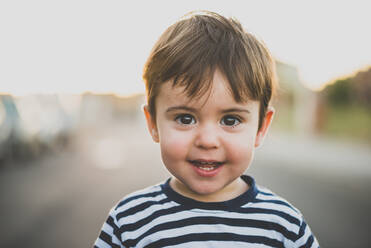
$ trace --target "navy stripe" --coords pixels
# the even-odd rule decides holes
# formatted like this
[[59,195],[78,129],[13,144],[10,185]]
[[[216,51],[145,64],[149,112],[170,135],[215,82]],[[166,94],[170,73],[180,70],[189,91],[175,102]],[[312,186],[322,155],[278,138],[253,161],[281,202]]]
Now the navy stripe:
[[301,238],[305,233],[305,231],[307,224],[306,225],[305,221],[303,221],[300,228],[298,235],[297,240]]
[[258,195],[259,194],[270,196],[275,196],[271,193],[262,191],[258,191]]
[[155,219],[161,216],[164,216],[169,215],[183,211],[187,209],[182,206],[178,206],[171,208],[167,209],[163,209],[156,211],[147,217],[142,219],[137,222],[131,224],[127,224],[123,226],[120,227],[120,232],[134,231],[145,225],[146,225],[151,222]]
[[106,222],[109,225],[113,228],[113,235],[115,235],[119,241],[120,239],[121,241],[121,232],[120,234],[119,229],[117,225],[115,224],[114,219],[112,216],[109,216]]
[[310,248],[312,245],[314,241],[314,238],[312,234],[308,239],[306,243],[303,245],[298,248]]
[[296,240],[297,234],[288,230],[284,227],[279,224],[261,220],[243,219],[224,218],[218,217],[206,216],[208,217],[195,217],[169,222],[163,223],[153,227],[143,234],[135,239],[125,240],[124,245],[129,247],[134,246],[141,240],[147,236],[160,231],[173,229],[187,226],[198,225],[204,224],[209,225],[221,224],[229,226],[246,227],[258,228],[266,230],[272,230],[276,231],[280,233],[288,239],[292,240]]
[[109,216],[106,222],[108,224],[114,229],[118,229],[118,228],[114,222],[114,220],[112,216]]
[[241,208],[235,213],[254,214],[258,213],[261,214],[274,215],[279,216],[283,218],[289,222],[298,226],[300,225],[300,220],[297,218],[285,212],[277,210],[270,209],[256,208]]
[[99,236],[99,239],[103,240],[105,242],[111,246],[111,247],[116,248],[120,248],[120,246],[116,244],[112,243],[112,237],[108,234],[102,230]]
[[149,248],[153,248],[162,247],[180,244],[191,242],[200,241],[227,241],[240,242],[238,241],[244,242],[260,244],[264,244],[273,247],[284,248],[283,244],[277,240],[265,237],[257,236],[240,235],[236,234],[228,233],[217,233],[219,234],[211,233],[197,233],[195,234],[190,234],[176,237],[172,238],[166,238],[156,241],[144,247]]
[[272,203],[280,205],[283,205],[288,207],[297,213],[299,212],[288,203],[284,201],[280,200],[272,200],[258,199],[254,199],[253,202],[258,203]]
[[147,201],[133,207],[121,212],[116,215],[117,220],[119,220],[124,217],[132,215],[136,213],[144,210],[148,208],[153,205],[160,205],[171,201],[167,198],[166,198],[159,201]]
[[115,209],[116,210],[123,205],[130,202],[131,201],[139,198],[146,197],[154,197],[159,195],[163,193],[160,187],[159,190],[160,191],[156,191],[148,193],[136,195],[130,197],[125,199],[118,203],[118,204]]

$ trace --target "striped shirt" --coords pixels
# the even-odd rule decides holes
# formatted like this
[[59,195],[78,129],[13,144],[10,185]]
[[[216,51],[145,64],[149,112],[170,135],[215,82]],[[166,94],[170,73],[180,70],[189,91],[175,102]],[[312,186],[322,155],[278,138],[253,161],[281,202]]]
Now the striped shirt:
[[200,202],[180,195],[171,188],[168,180],[164,183],[147,188],[130,194],[117,204],[110,212],[107,220],[104,224],[94,247],[102,248],[109,247],[197,247],[211,247],[215,248],[236,247],[319,247],[318,243],[299,211],[285,200],[265,188],[256,185],[252,177],[243,175],[242,179],[248,183],[250,187],[248,191],[238,197],[228,201],[220,202]]

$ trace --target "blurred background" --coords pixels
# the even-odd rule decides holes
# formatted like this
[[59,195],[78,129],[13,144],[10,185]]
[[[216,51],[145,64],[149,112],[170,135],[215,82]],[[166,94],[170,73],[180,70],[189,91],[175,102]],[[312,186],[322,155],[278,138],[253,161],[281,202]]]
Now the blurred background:
[[280,87],[273,103],[277,111],[273,125],[263,146],[257,150],[253,164],[246,173],[254,176],[259,184],[266,186],[287,199],[302,211],[322,247],[370,247],[371,171],[371,44],[369,5],[367,1],[204,1],[173,2],[169,1],[138,1],[130,4],[123,1],[38,1],[1,1],[0,7],[0,247],[90,247],[96,238],[110,208],[123,196],[135,190],[163,181],[170,177],[162,165],[158,146],[154,144],[147,133],[141,108],[145,100],[141,72],[146,59],[154,43],[167,26],[189,11],[206,9],[239,19],[246,29],[264,41],[275,57]]

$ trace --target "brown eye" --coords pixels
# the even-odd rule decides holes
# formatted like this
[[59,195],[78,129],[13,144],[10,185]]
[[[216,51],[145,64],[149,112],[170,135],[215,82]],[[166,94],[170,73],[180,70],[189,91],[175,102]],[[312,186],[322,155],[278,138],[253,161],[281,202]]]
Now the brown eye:
[[188,125],[195,124],[195,119],[192,115],[188,114],[181,114],[183,115],[178,115],[175,120],[180,124],[184,125]]
[[241,123],[240,119],[234,116],[226,116],[222,118],[221,123],[222,125],[229,126],[235,126]]

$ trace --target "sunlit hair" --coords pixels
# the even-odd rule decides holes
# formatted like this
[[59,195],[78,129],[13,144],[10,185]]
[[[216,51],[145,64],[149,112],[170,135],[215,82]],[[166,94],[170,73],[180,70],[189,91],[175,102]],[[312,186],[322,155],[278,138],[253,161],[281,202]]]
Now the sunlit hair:
[[160,37],[154,46],[144,67],[143,78],[146,86],[147,102],[150,114],[155,120],[155,100],[162,84],[171,80],[174,86],[183,86],[186,96],[193,98],[200,97],[210,90],[215,70],[219,69],[228,81],[230,90],[236,102],[244,103],[250,100],[256,100],[260,102],[259,123],[260,128],[274,90],[275,82],[275,68],[273,59],[264,44],[250,33],[245,31],[239,22],[232,18],[226,18],[216,13],[206,11],[194,13],[189,13],[167,29]]

